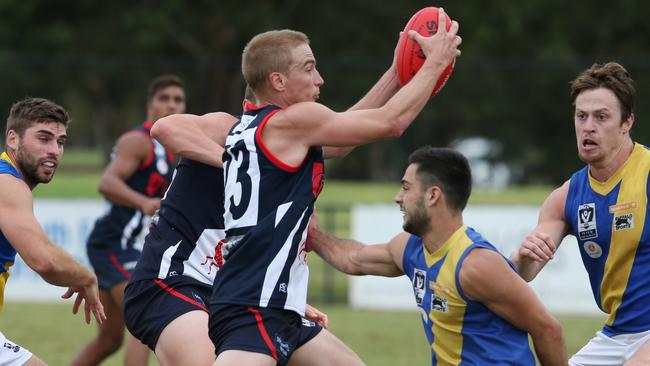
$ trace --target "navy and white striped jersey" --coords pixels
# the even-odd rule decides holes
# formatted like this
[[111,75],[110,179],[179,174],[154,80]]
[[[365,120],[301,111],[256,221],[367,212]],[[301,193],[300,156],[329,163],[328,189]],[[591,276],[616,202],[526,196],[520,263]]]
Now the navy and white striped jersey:
[[188,276],[207,284],[212,285],[216,271],[224,264],[221,249],[225,235],[223,221],[223,169],[218,168],[188,159],[182,158],[176,168],[172,182],[161,203],[161,207],[154,217],[139,260],[131,278],[131,282],[148,279],[161,279],[181,275]]
[[261,132],[270,117],[281,109],[271,105],[247,111],[233,127],[228,135],[224,154],[225,182],[224,220],[227,237],[223,252],[225,263],[215,278],[211,304],[235,304],[291,310],[303,316],[306,304],[308,273],[305,246],[308,225],[316,199],[324,184],[322,148],[312,148],[299,166],[288,166],[272,155],[261,140]]
[[[116,251],[134,248],[140,250],[142,243],[142,234],[149,220],[140,210],[133,208],[118,205],[108,202],[110,206],[106,214],[97,220],[87,242],[89,247],[112,249]],[[151,141],[152,150],[147,161],[142,164],[125,183],[132,189],[149,197],[162,197],[170,182],[173,172],[173,157],[161,144],[150,136],[151,122],[147,122],[126,133],[144,133]]]

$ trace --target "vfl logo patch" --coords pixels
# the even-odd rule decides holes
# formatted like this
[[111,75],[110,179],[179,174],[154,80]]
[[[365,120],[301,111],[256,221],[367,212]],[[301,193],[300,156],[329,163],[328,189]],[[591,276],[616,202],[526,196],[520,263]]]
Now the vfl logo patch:
[[596,259],[602,256],[602,248],[596,243],[592,241],[588,241],[583,244],[583,247],[585,251],[588,256],[594,259]]
[[578,206],[578,235],[580,240],[584,240],[593,239],[598,236],[597,232],[596,223],[596,216],[595,203],[589,203]]
[[629,214],[624,214],[619,216],[615,216],[614,219],[614,229],[615,231],[634,228],[634,217],[632,213],[627,213]]
[[423,270],[415,268],[414,270],[413,283],[413,287],[416,301],[417,305],[422,305],[423,300],[425,292],[426,272]]

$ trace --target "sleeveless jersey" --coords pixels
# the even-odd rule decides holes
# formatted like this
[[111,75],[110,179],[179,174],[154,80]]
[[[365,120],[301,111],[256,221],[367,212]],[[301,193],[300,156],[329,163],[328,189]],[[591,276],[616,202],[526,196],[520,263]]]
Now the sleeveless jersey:
[[227,238],[224,253],[225,263],[216,276],[211,304],[233,304],[291,310],[303,316],[306,303],[308,273],[305,246],[308,225],[315,201],[324,184],[322,148],[311,148],[300,166],[288,166],[271,154],[262,141],[261,132],[270,117],[281,109],[273,105],[247,111],[233,127],[228,135],[224,154],[225,194],[224,220]]
[[[134,248],[139,250],[142,243],[138,238],[142,233],[149,220],[139,209],[121,206],[109,202],[110,206],[107,213],[96,221],[86,244],[96,248],[109,248],[117,251]],[[149,155],[149,159],[140,166],[126,182],[131,189],[149,197],[162,197],[169,184],[172,174],[173,158],[160,143],[150,136],[151,122],[145,122],[144,124],[126,133],[143,133],[150,139],[152,150]]]
[[564,214],[577,239],[583,263],[588,273],[593,295],[599,308],[609,315],[602,332],[609,336],[625,333],[636,333],[650,330],[650,236],[647,214],[649,189],[648,176],[650,169],[650,150],[639,144],[635,144],[633,151],[624,164],[605,182],[601,183],[591,177],[587,166],[571,176]]
[[[9,276],[10,275],[9,270],[15,261],[16,252],[12,245],[8,241],[2,232],[0,230],[0,312],[3,308],[4,292],[5,286]],[[3,152],[0,156],[0,174],[9,174],[21,180],[24,180],[22,176],[13,164],[6,152]]]
[[218,168],[188,159],[182,158],[176,168],[172,182],[161,203],[160,209],[154,217],[139,260],[131,278],[131,282],[148,279],[162,279],[179,275],[185,275],[212,286],[216,271],[223,265],[221,249],[225,235],[223,221],[223,169]]
[[[440,249],[430,254],[424,247],[421,238],[413,235],[409,238],[403,254],[403,270],[412,282],[416,302],[421,314],[423,327],[432,351],[432,365],[535,365],[535,360],[529,346],[527,333],[517,328],[480,303],[467,298],[460,285],[459,275],[462,264],[468,253],[475,248],[483,248],[499,252],[479,234],[471,228],[463,226],[454,233]],[[513,269],[514,265],[508,259],[504,258]]]

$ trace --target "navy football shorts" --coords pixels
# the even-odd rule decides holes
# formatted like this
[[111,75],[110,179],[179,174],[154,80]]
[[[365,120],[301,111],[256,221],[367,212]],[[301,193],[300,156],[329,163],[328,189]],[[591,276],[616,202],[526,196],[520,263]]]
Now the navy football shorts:
[[210,310],[209,333],[211,339],[215,346],[216,355],[227,350],[239,350],[266,354],[272,357],[277,361],[277,365],[286,365],[293,352],[298,348],[312,339],[321,331],[322,327],[303,318],[295,312],[286,310],[237,305],[221,304],[223,305],[213,305]]
[[200,282],[190,277],[179,275],[162,280],[158,279],[141,280],[131,283],[125,288],[124,307],[124,321],[130,333],[154,351],[160,335],[167,325],[180,316],[191,311],[200,310],[208,312],[207,306],[212,292],[212,286]]
[[87,254],[90,262],[98,279],[98,284],[100,289],[109,289],[123,282],[127,282],[131,276],[131,274],[140,256],[140,251],[135,249],[119,250],[115,250],[103,248],[96,248],[87,246]]

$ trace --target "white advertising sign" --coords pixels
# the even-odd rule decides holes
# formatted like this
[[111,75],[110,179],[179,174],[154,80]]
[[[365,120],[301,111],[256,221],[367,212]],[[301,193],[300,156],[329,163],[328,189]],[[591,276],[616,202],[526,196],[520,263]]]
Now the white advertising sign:
[[[87,238],[96,219],[104,213],[108,206],[103,200],[83,200],[35,199],[34,204],[35,216],[49,238],[85,265],[89,266],[85,247]],[[5,303],[17,300],[34,301],[51,301],[59,299],[66,289],[47,284],[43,279],[26,265],[17,254],[15,263],[10,270],[10,276],[5,289]]]
[[[563,241],[554,258],[530,284],[545,305],[555,314],[603,315],[595,304],[575,238],[571,235]],[[538,216],[538,208],[531,206],[476,205],[466,208],[463,215],[465,224],[472,227],[508,257],[536,225]],[[415,301],[411,284],[407,277],[389,278],[370,276],[350,276],[349,300],[352,307],[378,309],[415,309]],[[386,242],[402,230],[402,215],[396,205],[357,205],[352,208],[351,219],[351,235],[356,240],[369,244]]]

